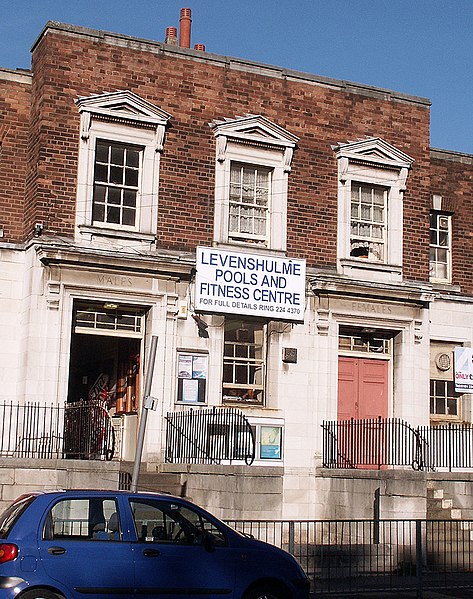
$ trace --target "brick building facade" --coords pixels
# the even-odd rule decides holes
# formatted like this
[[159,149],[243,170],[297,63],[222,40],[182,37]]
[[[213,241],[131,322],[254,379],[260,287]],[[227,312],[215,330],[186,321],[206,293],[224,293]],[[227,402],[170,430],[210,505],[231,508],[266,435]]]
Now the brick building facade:
[[[355,418],[401,419],[409,427],[472,421],[470,394],[454,392],[453,349],[470,348],[473,340],[472,224],[473,156],[429,148],[429,100],[373,87],[336,80],[178,46],[49,22],[32,48],[32,72],[0,70],[0,306],[1,400],[65,405],[99,396],[104,399],[121,442],[114,457],[125,462],[133,457],[150,337],[158,336],[157,360],[151,395],[158,398],[158,409],[149,412],[144,458],[149,470],[162,471],[183,457],[166,439],[166,415],[216,407],[222,412],[236,407],[253,427],[257,450],[253,466],[240,466],[236,430],[207,422],[205,448],[225,445],[226,453],[218,474],[204,483],[220,498],[222,474],[255,482],[254,501],[242,493],[238,504],[213,498],[213,507],[231,515],[276,514],[286,517],[360,516],[369,514],[371,497],[381,474],[365,470],[358,491],[346,469],[326,468],[330,454],[322,424]],[[305,297],[299,302],[288,276],[263,279],[252,266],[259,260],[274,274],[303,263]],[[221,266],[210,272],[219,280],[206,298],[202,298],[202,264],[197,248]],[[406,510],[405,504],[391,500],[385,503],[387,514]],[[353,507],[353,492],[364,494],[363,507]],[[213,466],[199,467],[197,477],[211,473]],[[415,501],[412,514],[423,511]],[[347,449],[338,443],[335,454]]]

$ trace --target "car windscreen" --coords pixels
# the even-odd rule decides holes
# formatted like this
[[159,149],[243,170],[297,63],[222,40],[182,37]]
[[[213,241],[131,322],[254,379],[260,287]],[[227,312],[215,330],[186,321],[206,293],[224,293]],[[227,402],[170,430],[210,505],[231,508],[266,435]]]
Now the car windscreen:
[[12,528],[25,509],[33,502],[36,497],[35,495],[23,495],[14,501],[0,516],[0,538],[3,539],[7,538]]

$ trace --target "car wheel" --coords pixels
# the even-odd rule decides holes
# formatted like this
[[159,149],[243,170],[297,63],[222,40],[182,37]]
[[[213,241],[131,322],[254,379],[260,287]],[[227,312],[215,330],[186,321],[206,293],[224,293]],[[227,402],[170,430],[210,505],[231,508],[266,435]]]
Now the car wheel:
[[288,594],[282,589],[274,585],[268,584],[264,584],[266,585],[261,585],[247,591],[242,599],[288,599]]
[[37,588],[39,589],[34,589],[28,590],[20,595],[18,599],[61,599],[63,596],[58,595],[47,589]]

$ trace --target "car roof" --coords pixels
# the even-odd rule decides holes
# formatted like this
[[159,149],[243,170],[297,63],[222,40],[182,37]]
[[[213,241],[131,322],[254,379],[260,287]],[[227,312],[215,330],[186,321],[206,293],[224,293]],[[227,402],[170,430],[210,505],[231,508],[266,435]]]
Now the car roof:
[[79,489],[58,489],[38,490],[23,494],[26,495],[36,496],[45,495],[64,495],[71,494],[80,495],[84,494],[94,496],[114,495],[137,496],[150,496],[164,498],[170,498],[182,500],[184,499],[163,491],[144,490],[135,492],[124,490],[81,488]]
[[70,497],[114,497],[120,496],[129,497],[142,497],[163,499],[192,504],[192,502],[180,497],[165,492],[151,491],[141,491],[135,492],[124,490],[102,489],[90,489],[83,488],[79,489],[59,489],[37,490],[25,493],[15,499],[14,502],[18,501],[23,497],[28,497],[42,498],[46,500],[49,498]]

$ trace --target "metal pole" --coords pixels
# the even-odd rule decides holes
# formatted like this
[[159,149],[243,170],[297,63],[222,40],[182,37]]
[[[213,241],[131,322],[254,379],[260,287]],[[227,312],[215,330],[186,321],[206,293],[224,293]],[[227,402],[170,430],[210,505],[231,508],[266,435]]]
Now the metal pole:
[[141,462],[148,412],[150,406],[146,404],[150,394],[153,375],[158,337],[156,336],[152,336],[151,341],[148,364],[145,383],[139,430],[137,440],[137,445],[135,455],[134,465],[130,490],[136,493]]
[[422,599],[423,595],[423,574],[422,570],[423,564],[423,553],[422,549],[423,545],[422,532],[422,520],[415,520],[416,540],[416,582],[417,580],[416,597],[418,599]]

